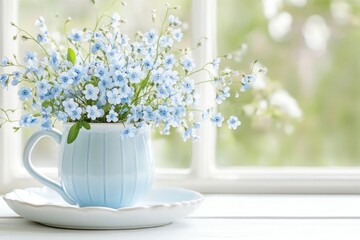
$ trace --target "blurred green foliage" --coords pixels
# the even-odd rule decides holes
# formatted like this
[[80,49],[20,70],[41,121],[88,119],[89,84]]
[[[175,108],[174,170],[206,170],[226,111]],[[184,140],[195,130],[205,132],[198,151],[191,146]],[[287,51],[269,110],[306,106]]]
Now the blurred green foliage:
[[[360,166],[360,80],[360,56],[356,46],[360,40],[359,15],[360,5],[358,1],[345,1],[350,5],[349,22],[345,24],[340,24],[336,22],[330,11],[333,1],[308,1],[304,7],[298,8],[285,1],[280,11],[286,11],[292,15],[292,25],[288,34],[280,41],[274,41],[269,34],[268,29],[269,20],[264,17],[262,1],[246,1],[226,0],[218,3],[218,32],[219,52],[224,53],[236,49],[243,43],[248,44],[248,50],[241,62],[231,66],[243,69],[249,69],[249,63],[256,58],[268,68],[268,75],[273,79],[280,82],[299,103],[303,111],[303,119],[292,135],[287,135],[274,127],[270,128],[251,128],[251,119],[241,116],[243,124],[238,131],[232,131],[222,127],[218,132],[217,158],[219,166],[322,166]],[[321,53],[310,50],[305,44],[303,35],[304,25],[307,19],[314,14],[323,17],[331,32],[326,52]],[[247,92],[220,109],[229,113],[235,109],[241,114],[241,106],[238,101],[245,103],[251,101],[253,93]]]

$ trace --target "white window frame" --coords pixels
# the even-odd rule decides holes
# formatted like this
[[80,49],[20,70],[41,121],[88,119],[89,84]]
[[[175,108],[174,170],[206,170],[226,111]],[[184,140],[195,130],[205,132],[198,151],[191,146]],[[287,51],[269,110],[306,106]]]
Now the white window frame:
[[[208,124],[202,128],[199,134],[202,140],[193,144],[192,164],[189,170],[157,169],[155,185],[169,185],[190,188],[207,193],[306,193],[329,194],[339,193],[344,194],[351,194],[360,193],[360,168],[356,167],[350,168],[292,168],[286,167],[278,168],[245,167],[217,168],[215,161],[216,139],[216,129]],[[21,163],[22,156],[21,133],[13,134],[11,126],[0,129],[0,194],[16,188],[38,185],[27,173]],[[198,67],[215,57],[217,43],[216,39],[217,31],[217,0],[192,0],[192,36],[194,44],[205,35],[208,39],[201,48],[195,49],[193,57]],[[11,55],[18,52],[18,45],[13,42],[14,28],[10,27],[9,21],[17,22],[18,0],[0,0],[0,58]],[[5,107],[15,107],[20,105],[15,89],[10,92],[0,92],[0,106]],[[199,90],[204,98],[200,105],[214,105],[214,93],[211,85],[200,85]],[[57,171],[51,167],[40,169],[50,176],[56,177]],[[199,73],[196,78],[201,79],[203,75]]]

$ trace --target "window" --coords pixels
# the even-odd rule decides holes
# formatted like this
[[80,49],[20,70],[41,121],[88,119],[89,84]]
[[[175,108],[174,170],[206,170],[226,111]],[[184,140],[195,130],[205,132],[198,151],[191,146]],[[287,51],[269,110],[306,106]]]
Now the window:
[[[203,47],[195,50],[193,54],[198,66],[212,59],[217,53],[222,54],[235,50],[246,43],[248,54],[243,55],[243,51],[235,51],[234,58],[243,58],[236,66],[245,71],[254,56],[269,68],[268,76],[273,80],[281,82],[288,91],[297,99],[304,113],[303,121],[296,124],[292,135],[287,135],[283,132],[263,124],[270,122],[265,118],[247,118],[236,103],[247,104],[254,100],[256,91],[249,92],[224,107],[223,111],[236,110],[242,118],[243,126],[236,132],[229,132],[226,128],[216,129],[209,124],[200,131],[201,141],[182,143],[180,136],[162,137],[154,136],[154,147],[159,158],[158,184],[168,184],[189,187],[205,192],[320,193],[350,193],[359,192],[360,182],[358,139],[360,135],[359,129],[359,87],[355,78],[359,73],[357,53],[352,48],[359,40],[359,31],[350,22],[359,22],[355,10],[360,7],[354,2],[332,1],[325,3],[315,3],[308,1],[289,0],[285,1],[255,1],[249,2],[230,0],[226,1],[206,0],[171,1],[182,6],[181,17],[191,26],[187,31],[188,43],[196,44],[199,39],[205,36],[208,38]],[[11,41],[12,31],[8,23],[11,19],[16,20],[18,12],[20,24],[31,23],[37,16],[46,14],[43,9],[57,9],[58,15],[56,22],[71,15],[79,19],[86,16],[91,10],[78,12],[77,8],[85,9],[85,1],[71,1],[73,8],[61,9],[67,5],[62,2],[38,0],[2,1],[1,6],[0,24],[1,38],[0,55],[11,55],[17,48]],[[0,145],[1,155],[0,165],[2,173],[0,181],[0,187],[4,192],[13,187],[28,185],[28,177],[21,165],[21,149],[14,150],[19,144],[13,144],[22,141],[31,133],[23,131],[23,136],[11,133],[11,127],[1,129]],[[141,28],[139,21],[132,21],[140,15],[145,18],[154,5],[161,6],[165,1],[153,1],[137,0],[128,2],[128,9],[132,9],[126,18],[132,23],[136,23],[136,29]],[[44,151],[37,151],[38,165],[47,173],[55,176],[54,162],[49,163],[48,159],[56,159],[55,143],[52,150],[45,154],[53,153],[53,156],[41,155]],[[202,84],[200,91],[206,93],[202,105],[215,105],[212,86]],[[16,93],[11,93],[6,96],[2,95],[1,105],[16,104]],[[49,10],[49,16],[45,16],[49,23],[54,17]],[[41,4],[47,4],[42,8],[32,7]],[[196,78],[202,79],[201,72]]]

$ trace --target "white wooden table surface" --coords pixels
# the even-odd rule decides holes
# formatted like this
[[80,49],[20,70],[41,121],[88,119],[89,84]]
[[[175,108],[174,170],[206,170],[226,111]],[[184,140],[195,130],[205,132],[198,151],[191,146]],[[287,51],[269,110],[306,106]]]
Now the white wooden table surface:
[[132,230],[115,230],[93,231],[71,230],[51,228],[27,221],[18,216],[9,209],[1,198],[0,203],[0,240],[21,239],[29,240],[54,239],[104,239],[108,240],[115,239],[126,239],[169,240],[184,239],[188,240],[197,239],[209,239],[224,240],[228,239],[245,240],[336,240],[360,240],[360,196],[325,196],[303,195],[207,195],[201,207],[192,215],[187,218],[166,226],[155,228]]

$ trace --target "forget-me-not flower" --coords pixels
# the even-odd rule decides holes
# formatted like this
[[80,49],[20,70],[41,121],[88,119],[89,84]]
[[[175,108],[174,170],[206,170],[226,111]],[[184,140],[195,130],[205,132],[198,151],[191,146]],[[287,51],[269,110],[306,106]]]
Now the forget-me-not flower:
[[72,34],[69,34],[68,38],[71,40],[75,42],[79,42],[82,41],[82,33],[83,35],[82,31],[81,31],[74,29],[73,29],[71,33]]
[[99,117],[101,116],[101,112],[99,110],[96,105],[92,105],[94,106],[88,106],[86,107],[87,117],[93,120],[94,120]]
[[164,36],[160,37],[159,43],[161,47],[171,47],[173,45],[173,41],[172,38],[171,38],[167,36]]
[[240,89],[241,93],[242,92],[246,91],[250,89],[252,84],[256,81],[256,75],[252,74],[248,75],[244,75],[241,82],[242,83],[242,87]]
[[71,120],[79,120],[81,118],[82,110],[80,107],[78,107],[73,110],[69,112],[67,112]]
[[85,99],[90,100],[97,100],[98,96],[98,95],[100,91],[98,87],[94,87],[94,85],[93,84],[89,84],[85,86],[85,90],[83,90],[83,92],[85,95]]
[[31,89],[27,87],[21,87],[18,92],[18,95],[21,101],[23,101],[27,99],[31,98]]
[[167,69],[171,69],[176,62],[175,57],[175,55],[173,54],[168,54],[166,55],[165,56],[163,62],[164,63],[164,67]]
[[22,126],[26,127],[30,127],[38,123],[38,119],[31,114],[26,114],[22,116],[20,120],[19,124],[22,128]]
[[51,88],[51,86],[47,80],[43,79],[43,80],[36,82],[37,91],[41,94],[46,94]]
[[150,45],[155,44],[158,38],[158,36],[156,30],[152,29],[151,30],[145,33],[144,36],[146,43]]
[[186,77],[183,82],[182,84],[184,92],[188,94],[190,94],[194,89],[194,80],[187,77]]
[[129,138],[134,137],[137,131],[138,130],[134,127],[125,127],[121,132],[121,136],[124,138]]
[[114,110],[110,110],[108,115],[106,117],[107,122],[118,122],[118,112],[117,114]]
[[8,78],[9,77],[5,74],[1,74],[0,77],[0,84],[2,87],[6,87],[7,83],[6,85]]
[[240,124],[241,126],[241,123],[236,116],[231,116],[228,120],[227,122],[229,129],[236,129]]
[[64,106],[65,112],[69,113],[74,110],[78,107],[78,105],[74,100],[75,99],[71,98],[68,99],[61,104]]
[[49,119],[44,119],[40,124],[41,131],[42,130],[51,130],[52,128],[52,123],[51,119],[47,118]]
[[191,58],[187,56],[188,57],[183,58],[181,61],[181,63],[183,67],[186,71],[192,71],[195,66],[195,64],[192,58]]
[[69,88],[69,86],[73,83],[73,79],[71,78],[67,72],[63,72],[63,74],[62,72],[58,78],[58,82],[60,83],[61,87],[65,89]]
[[220,58],[214,58],[212,62],[212,64],[215,70],[216,68],[216,70],[219,69],[219,67],[221,60]]
[[1,66],[5,67],[6,66],[10,63],[9,59],[7,57],[3,57],[1,61]]
[[221,127],[222,125],[223,120],[224,122],[224,118],[221,113],[217,113],[213,114],[211,118],[211,122],[212,122],[214,126]]
[[183,36],[183,34],[181,30],[182,29],[174,29],[172,35],[173,33],[173,38],[179,42],[180,42]]

